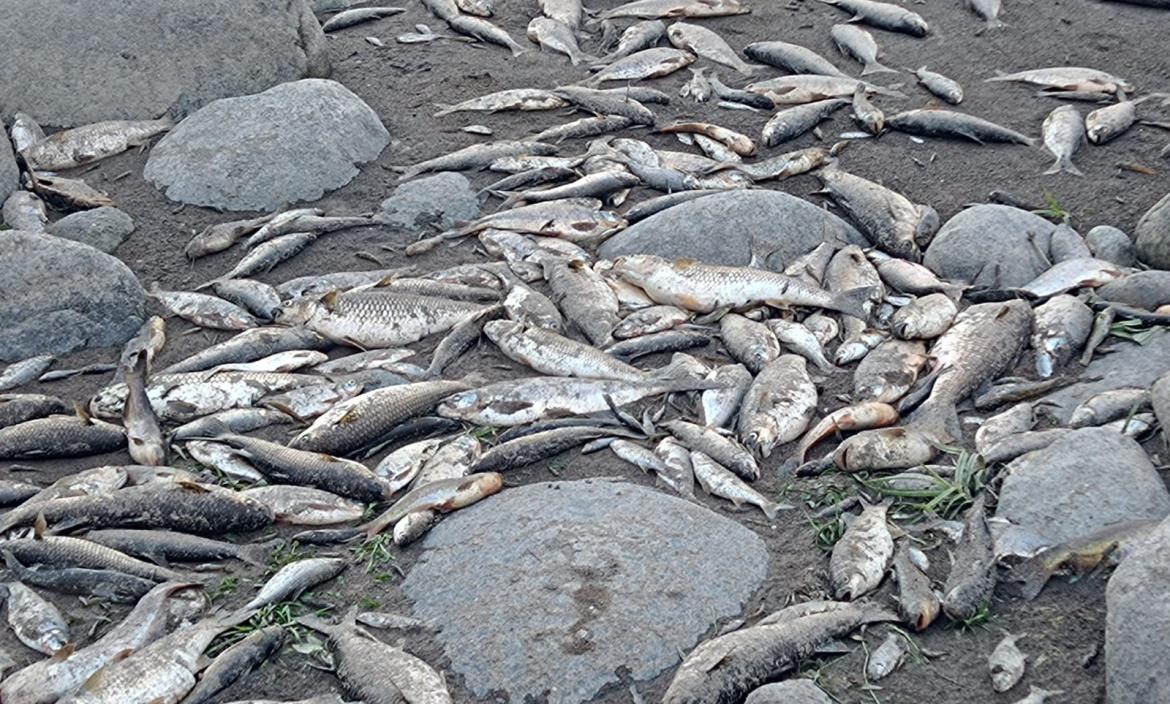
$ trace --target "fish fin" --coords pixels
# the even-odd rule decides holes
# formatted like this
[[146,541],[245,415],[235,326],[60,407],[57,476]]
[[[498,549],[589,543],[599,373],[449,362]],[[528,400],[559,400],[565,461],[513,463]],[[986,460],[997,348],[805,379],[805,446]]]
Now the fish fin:
[[863,321],[868,320],[868,314],[865,307],[872,293],[872,287],[864,286],[848,290],[835,295],[832,305],[833,310],[858,318]]
[[175,479],[174,483],[184,489],[198,493],[208,493],[209,489],[205,486],[196,482],[191,481],[184,479]]
[[81,420],[87,424],[92,425],[94,421],[88,409],[81,403],[74,402],[73,406],[75,413]]
[[876,73],[897,73],[898,70],[884,65],[875,60],[864,67],[860,75],[864,76]]
[[[445,103],[435,103],[435,106],[440,109],[431,116],[436,117],[442,117],[455,111],[453,105]],[[390,168],[396,168],[395,166]]]
[[44,511],[39,511],[34,521],[34,539],[38,540],[42,540],[47,530],[47,521],[43,512]]
[[1054,164],[1048,170],[1044,171],[1044,175],[1052,175],[1060,173],[1066,173],[1077,176],[1084,176],[1083,172],[1068,159],[1062,158],[1058,158]]

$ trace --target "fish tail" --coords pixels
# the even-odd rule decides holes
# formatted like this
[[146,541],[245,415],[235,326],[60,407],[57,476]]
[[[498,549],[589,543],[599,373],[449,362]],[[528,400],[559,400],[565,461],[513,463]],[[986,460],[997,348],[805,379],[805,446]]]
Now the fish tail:
[[1044,172],[1044,175],[1052,175],[1060,173],[1066,173],[1078,176],[1083,176],[1083,172],[1072,163],[1070,157],[1058,157],[1052,167],[1051,167]]
[[790,510],[794,508],[792,505],[773,501],[766,501],[761,508],[768,519],[775,519],[779,512],[783,510]]
[[296,622],[312,630],[331,636],[340,630],[340,625],[331,624],[316,615],[308,614],[296,618]]
[[987,20],[980,33],[995,29],[1005,28],[1009,26],[1008,24],[994,17]]
[[860,75],[864,76],[876,73],[897,73],[898,70],[884,65],[876,60],[865,65]]
[[439,108],[438,112],[433,113],[433,117],[438,117],[453,113],[455,109],[453,105],[445,103],[435,103],[435,106]]
[[953,401],[948,401],[932,395],[915,410],[907,424],[911,428],[925,434],[936,442],[945,443],[953,441],[962,437],[962,432],[956,405]]
[[834,296],[830,307],[834,310],[864,320],[868,320],[868,314],[866,307],[873,289],[869,287],[858,287],[841,293]]
[[1054,573],[1048,568],[1039,559],[1031,558],[1020,563],[1011,569],[1011,580],[1020,584],[1018,590],[1021,597],[1027,601],[1033,600],[1038,596]]

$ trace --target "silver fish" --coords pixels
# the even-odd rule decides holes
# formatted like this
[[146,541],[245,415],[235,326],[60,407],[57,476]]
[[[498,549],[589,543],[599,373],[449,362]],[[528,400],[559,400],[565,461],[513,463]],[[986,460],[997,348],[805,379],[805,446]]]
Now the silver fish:
[[939,73],[927,70],[924,65],[913,72],[919,81],[929,92],[951,104],[956,105],[962,102],[964,95],[962,87],[959,83]]
[[996,646],[988,658],[988,665],[993,687],[998,692],[1006,692],[1016,685],[1024,674],[1026,656],[1018,649],[1017,642],[1027,634],[1013,635],[1005,632],[1005,636]]
[[929,28],[925,20],[917,14],[898,5],[872,0],[821,0],[819,1],[839,8],[854,15],[850,21],[860,21],[882,29],[904,33],[919,37],[925,36],[928,32]]
[[690,52],[708,60],[730,67],[743,74],[749,75],[764,67],[751,65],[739,58],[723,38],[713,31],[703,26],[684,22],[676,22],[667,29],[667,37],[674,48]]
[[523,324],[510,321],[493,321],[484,326],[485,335],[508,357],[531,367],[540,373],[557,376],[634,381],[643,381],[647,377],[641,370],[618,360],[591,346],[562,336],[542,328],[526,328]]
[[72,168],[122,153],[133,147],[147,143],[151,138],[173,127],[173,122],[168,119],[143,121],[112,121],[100,122],[65,130],[54,134],[26,149],[23,155],[27,162],[37,170],[54,171]]
[[1025,135],[984,119],[955,111],[936,109],[919,109],[902,112],[887,118],[886,126],[890,129],[916,135],[965,139],[981,144],[988,142],[1016,143],[1026,145],[1033,145],[1033,140]]
[[834,546],[830,560],[830,578],[837,598],[854,600],[876,588],[883,577],[893,557],[894,545],[887,521],[888,506],[883,505],[867,506],[849,526]]
[[581,51],[572,29],[566,24],[558,20],[545,17],[534,17],[528,25],[526,35],[528,39],[546,49],[568,56],[571,64],[575,66],[587,61],[594,61],[595,57],[590,56]]
[[766,41],[749,44],[743,49],[745,54],[756,61],[770,65],[792,73],[801,74],[813,74],[845,77],[847,75],[829,61],[815,52],[803,46],[780,41]]
[[886,67],[877,61],[879,50],[876,42],[868,31],[851,24],[834,24],[830,31],[830,35],[838,49],[841,53],[863,64],[862,76],[880,72],[896,72],[896,70]]
[[249,610],[258,609],[270,604],[295,598],[304,591],[332,579],[342,572],[348,565],[347,560],[336,558],[307,558],[287,564],[270,577],[254,598],[242,608]]
[[1030,344],[1035,353],[1035,367],[1040,378],[1051,378],[1057,368],[1069,362],[1084,346],[1092,329],[1094,316],[1091,309],[1079,299],[1063,293],[1052,298],[1034,309],[1035,323]]
[[1079,111],[1074,106],[1064,105],[1053,110],[1045,119],[1042,126],[1042,135],[1045,147],[1052,153],[1056,160],[1052,167],[1043,172],[1047,175],[1063,172],[1080,176],[1084,174],[1071,161],[1073,154],[1085,140],[1085,128],[1084,121]]
[[642,50],[617,60],[604,67],[589,80],[590,85],[597,85],[609,81],[628,81],[662,77],[688,66],[696,60],[695,54],[675,48],[664,48],[660,47]]
[[38,379],[57,359],[54,355],[45,354],[28,358],[8,365],[0,373],[0,391],[6,391],[32,382]]
[[729,500],[737,507],[746,504],[753,505],[761,509],[767,518],[774,519],[781,510],[788,510],[795,507],[770,500],[749,486],[732,472],[702,452],[692,451],[690,455],[691,464],[697,481],[707,493]]
[[69,627],[60,611],[50,602],[22,583],[13,581],[3,585],[0,589],[6,592],[6,600],[7,619],[18,639],[29,648],[50,656],[61,650],[71,641]]
[[816,387],[807,375],[804,357],[789,354],[780,356],[762,369],[743,398],[737,426],[737,432],[745,446],[764,458],[769,457],[774,448],[795,440],[803,434],[815,412],[818,399]]

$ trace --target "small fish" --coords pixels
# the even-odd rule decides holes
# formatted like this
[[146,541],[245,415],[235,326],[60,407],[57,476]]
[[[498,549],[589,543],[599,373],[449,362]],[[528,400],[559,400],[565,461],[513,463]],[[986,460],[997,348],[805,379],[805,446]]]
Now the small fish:
[[716,74],[712,73],[709,78],[710,85],[715,95],[723,101],[729,101],[750,108],[761,110],[774,110],[775,104],[771,98],[746,90],[736,89],[729,87],[722,83]]
[[58,132],[38,142],[23,152],[24,159],[36,170],[55,171],[72,168],[120,154],[133,147],[143,145],[155,136],[171,129],[174,123],[168,119],[142,121],[109,121],[90,124]]
[[679,90],[679,97],[690,97],[697,102],[705,102],[710,99],[713,91],[710,82],[704,74],[705,68],[689,68],[692,76]]
[[901,194],[879,184],[831,166],[817,171],[817,176],[832,198],[860,228],[870,242],[884,251],[901,258],[917,262],[921,257],[918,241],[922,239],[928,240],[939,227],[939,218],[934,209],[927,205],[916,204]]
[[925,37],[929,30],[928,24],[921,16],[896,4],[866,0],[821,0],[819,1],[836,7],[852,14],[851,22],[864,22],[881,29],[909,34],[918,37]]
[[804,358],[796,355],[785,354],[770,362],[759,372],[743,398],[736,431],[746,447],[764,458],[769,457],[774,448],[795,440],[803,434],[816,410],[818,395],[816,387],[808,376]]
[[904,663],[908,653],[902,636],[894,632],[889,632],[881,644],[868,654],[865,667],[866,679],[872,682],[883,679],[898,669]]
[[864,65],[861,76],[882,72],[898,72],[879,63],[877,59],[879,52],[877,44],[873,37],[868,31],[851,24],[834,24],[830,31],[830,36],[841,53]]
[[139,354],[132,366],[125,374],[125,383],[128,391],[123,413],[123,424],[126,429],[126,437],[129,455],[137,464],[160,466],[167,464],[168,446],[163,437],[158,418],[155,414],[146,390],[146,354]]
[[32,357],[6,366],[0,373],[0,391],[6,391],[36,381],[56,360],[56,356],[46,354]]
[[1143,388],[1121,388],[1098,393],[1086,399],[1073,408],[1068,420],[1068,428],[1078,428],[1101,425],[1126,417],[1135,412],[1149,409],[1151,402],[1150,390]]
[[335,577],[347,567],[347,561],[339,558],[308,558],[289,563],[276,572],[261,588],[258,594],[242,608],[247,610],[259,609],[267,605],[295,598],[303,592]]
[[212,224],[193,237],[185,247],[184,252],[188,259],[193,260],[229,249],[241,239],[254,233],[273,218],[274,214],[251,219],[238,220],[221,223]]
[[608,81],[631,81],[666,76],[695,62],[696,56],[689,52],[674,48],[659,47],[639,51],[610,63],[589,79],[588,83],[594,86]]
[[910,550],[904,542],[898,548],[893,560],[894,575],[898,584],[898,608],[903,620],[917,631],[924,631],[937,617],[940,610],[940,603],[932,588],[930,579],[924,572],[910,557]]
[[514,57],[524,54],[527,50],[513,39],[505,30],[490,22],[475,15],[457,14],[453,16],[444,18],[451,29],[484,42],[494,44],[509,49]]
[[[957,105],[962,102],[964,95],[962,87],[959,83],[939,73],[927,70],[924,66],[913,71],[921,84],[932,94],[953,105]],[[973,0],[977,2],[990,0]]]
[[1017,642],[1027,634],[1013,635],[1005,632],[1005,636],[996,646],[988,658],[988,665],[993,687],[998,692],[1006,692],[1013,688],[1024,675],[1026,656],[1018,649]]
[[890,320],[890,329],[899,338],[905,340],[930,340],[941,336],[949,329],[959,311],[955,303],[948,295],[941,293],[934,293],[916,299],[896,312]]
[[852,601],[875,589],[883,577],[893,557],[894,543],[887,522],[888,505],[866,506],[862,513],[849,526],[834,546],[830,559],[830,579],[837,598]]
[[751,65],[739,58],[723,38],[713,31],[703,26],[684,22],[676,22],[667,29],[667,36],[671,44],[678,49],[687,51],[706,59],[732,68],[744,75],[749,75],[764,67]]
[[360,24],[405,12],[405,8],[397,7],[366,7],[342,11],[334,15],[324,22],[321,27],[322,31],[328,33]]
[[741,5],[738,0],[636,0],[605,11],[600,15],[600,19],[605,20],[623,17],[631,17],[649,19],[686,17],[690,18],[713,17],[747,14],[751,11]]
[[539,45],[544,49],[548,49],[565,55],[569,58],[572,65],[577,66],[583,62],[594,61],[595,57],[582,53],[572,29],[564,23],[558,20],[545,17],[534,17],[528,25],[526,33],[529,40]]
[[1088,114],[1085,119],[1085,131],[1088,141],[1097,145],[1104,144],[1119,136],[1137,121],[1136,105],[1141,100],[1135,101],[1125,100],[1112,105],[1096,109]]
[[727,468],[743,479],[754,481],[760,477],[760,469],[755,456],[746,448],[734,439],[722,434],[713,428],[702,426],[682,420],[672,420],[662,424],[672,435],[693,452],[700,452],[721,466]]
[[999,142],[1032,145],[1033,140],[1025,135],[978,117],[954,111],[937,109],[918,109],[902,112],[887,118],[886,126],[892,130],[905,132],[913,135],[956,138],[969,140],[981,145],[988,142]]
[[546,276],[553,295],[552,299],[560,308],[565,317],[595,346],[604,347],[612,341],[612,332],[621,320],[618,314],[619,306],[616,296],[602,276],[579,260],[565,263],[559,263],[551,267]]
[[542,373],[559,376],[634,381],[646,380],[646,376],[641,370],[619,361],[592,346],[567,338],[542,328],[526,328],[523,324],[510,321],[492,321],[485,326],[484,332],[508,357],[525,364]]
[[941,601],[944,613],[953,620],[964,620],[972,618],[991,598],[996,580],[993,541],[987,524],[984,494],[980,494],[967,512],[964,519],[965,526],[963,534],[953,556],[951,568],[944,586]]
[[71,642],[70,631],[63,615],[53,604],[22,583],[15,581],[0,586],[0,591],[6,592],[5,597],[8,622],[20,642],[33,650],[52,656],[63,649]]
[[768,519],[774,519],[780,511],[795,508],[790,505],[777,503],[768,499],[749,486],[733,473],[702,452],[692,451],[690,455],[691,464],[697,481],[707,493],[729,500],[737,507],[747,504],[760,508]]
[[771,147],[796,138],[810,131],[823,121],[830,118],[834,112],[850,104],[848,100],[841,98],[829,98],[787,108],[776,112],[763,127],[761,138],[765,145]]
[[848,76],[829,61],[815,52],[800,45],[779,41],[766,41],[749,44],[744,49],[745,55],[759,62],[796,74],[812,74],[845,77]]
[[498,472],[479,472],[466,477],[451,478],[429,483],[418,487],[406,494],[379,516],[359,527],[371,539],[386,528],[392,526],[409,514],[424,510],[446,513],[465,507],[497,493],[503,488],[503,477]]
[[1053,110],[1045,119],[1042,126],[1042,134],[1045,147],[1052,153],[1056,160],[1052,167],[1043,173],[1047,175],[1063,172],[1079,176],[1084,174],[1071,161],[1073,154],[1085,140],[1085,130],[1084,121],[1079,111],[1074,106],[1064,105]]
[[723,387],[703,391],[701,397],[700,421],[704,426],[717,428],[726,426],[738,412],[743,397],[753,380],[751,372],[742,364],[728,364],[711,371],[705,378]]
[[202,293],[166,291],[153,287],[149,294],[163,305],[169,315],[182,318],[200,327],[221,330],[243,330],[259,326],[259,322],[254,316],[237,306],[222,299]]
[[827,415],[805,434],[798,445],[793,457],[797,464],[803,464],[809,450],[818,443],[832,435],[847,431],[865,430],[893,425],[899,418],[897,411],[889,404],[877,401],[867,401],[836,410]]
[[688,498],[693,497],[695,478],[693,464],[690,452],[686,447],[672,437],[663,438],[655,448],[654,452],[662,461],[664,469],[657,473],[658,479],[680,495]]
[[864,357],[854,373],[854,397],[860,400],[870,400],[893,403],[899,400],[911,389],[928,359],[923,343],[916,341],[889,340],[880,344]]
[[884,127],[884,114],[868,99],[865,87],[859,84],[855,90],[852,99],[853,116],[855,120],[862,129],[870,134],[877,135],[881,133]]
[[257,630],[219,654],[201,674],[198,683],[182,700],[183,704],[204,704],[278,653],[285,640],[285,629],[278,624]]
[[0,218],[6,226],[13,229],[34,232],[43,232],[48,222],[48,217],[44,203],[39,197],[29,191],[17,190],[7,197],[0,209]]
[[780,356],[781,346],[774,333],[765,325],[734,313],[729,313],[720,319],[720,335],[728,354],[748,368],[753,374],[757,374],[770,362]]

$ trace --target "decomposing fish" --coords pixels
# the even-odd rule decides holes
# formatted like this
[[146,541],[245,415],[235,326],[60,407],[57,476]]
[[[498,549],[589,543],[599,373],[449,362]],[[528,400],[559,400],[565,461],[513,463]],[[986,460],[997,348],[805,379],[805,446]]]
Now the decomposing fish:
[[73,457],[100,454],[117,450],[127,446],[124,428],[92,418],[82,410],[81,415],[53,415],[29,420],[0,429],[0,459],[45,458]]
[[256,596],[243,607],[246,610],[258,609],[277,602],[294,599],[306,590],[332,579],[342,572],[348,565],[347,560],[339,558],[307,558],[292,562],[282,567],[266,581]]
[[609,81],[631,81],[662,77],[688,66],[695,61],[696,56],[689,52],[674,48],[658,47],[639,51],[619,59],[607,65],[588,80],[588,84],[597,85]]
[[649,19],[684,17],[692,18],[713,17],[745,14],[750,11],[737,0],[635,0],[603,12],[599,17],[603,20],[625,17]]
[[890,329],[898,337],[904,340],[930,340],[941,336],[949,329],[958,311],[957,304],[945,293],[933,293],[916,299],[908,305],[901,308],[891,318]]
[[853,116],[855,121],[865,132],[874,135],[880,134],[884,128],[884,114],[869,100],[865,87],[859,84],[855,90],[852,99]]
[[0,373],[0,391],[6,391],[32,382],[38,379],[57,359],[54,355],[44,354],[31,357],[8,365]]
[[228,249],[241,239],[255,232],[272,219],[275,214],[250,219],[238,220],[210,225],[192,238],[186,246],[184,252],[187,257],[192,260]]
[[770,362],[759,372],[743,399],[738,419],[737,432],[745,446],[764,458],[769,457],[774,448],[795,440],[805,431],[816,409],[818,398],[816,386],[808,376],[804,358],[796,355],[785,354]]
[[552,265],[546,275],[553,295],[552,299],[560,308],[565,317],[595,346],[604,347],[612,341],[612,331],[620,321],[618,301],[611,288],[599,274],[582,261],[574,260]]
[[272,513],[276,522],[285,524],[317,526],[334,524],[358,520],[364,515],[365,505],[328,492],[310,487],[287,485],[273,485],[250,488],[240,492],[241,497],[251,500],[263,506]]
[[890,403],[896,402],[910,390],[928,359],[924,345],[917,341],[889,340],[878,345],[862,359],[854,374],[854,397],[863,401],[869,400]]
[[865,508],[860,516],[854,519],[834,546],[829,563],[830,579],[837,598],[852,601],[875,589],[883,577],[893,557],[894,545],[887,522],[888,505],[872,505]]
[[503,486],[503,476],[494,472],[478,472],[469,476],[444,479],[417,487],[403,496],[384,512],[359,528],[369,537],[373,537],[410,514],[425,510],[445,513],[456,510],[477,502],[500,491]]
[[826,59],[815,52],[803,46],[780,41],[765,41],[748,44],[744,49],[744,54],[756,61],[770,65],[792,73],[801,74],[814,74],[846,77],[847,75]]
[[923,37],[928,33],[929,27],[925,20],[917,14],[898,5],[874,0],[821,0],[819,1],[836,7],[852,14],[851,22],[863,22],[881,29],[909,34],[918,37]]
[[1084,174],[1071,161],[1073,154],[1085,140],[1085,130],[1084,121],[1079,111],[1074,106],[1064,105],[1053,110],[1045,119],[1042,126],[1042,135],[1045,147],[1055,156],[1055,164],[1043,173],[1049,175],[1063,172],[1078,176]]
[[83,539],[64,536],[49,535],[38,538],[7,540],[3,547],[24,565],[43,565],[47,567],[76,567],[92,569],[112,570],[158,582],[174,579],[180,576],[172,570],[133,558],[117,550]]
[[678,49],[688,51],[705,59],[730,67],[747,76],[763,67],[753,66],[742,60],[719,34],[703,26],[685,22],[674,22],[667,30],[667,36],[671,44]]
[[568,56],[571,64],[575,66],[587,61],[594,61],[595,57],[590,56],[581,51],[571,27],[562,21],[545,17],[534,17],[528,25],[526,35],[528,39],[546,49]]
[[1151,394],[1147,388],[1134,387],[1109,390],[1098,393],[1086,399],[1073,408],[1068,420],[1068,427],[1077,428],[1101,425],[1149,408],[1151,403]]
[[759,507],[768,519],[774,519],[780,511],[795,508],[790,505],[780,503],[770,500],[751,487],[721,464],[701,451],[692,451],[689,455],[695,478],[706,493],[730,500],[737,508],[745,503]]
[[420,162],[404,169],[398,180],[405,181],[424,173],[439,171],[460,171],[486,168],[494,161],[502,157],[512,157],[522,155],[548,156],[556,153],[558,148],[554,145],[531,141],[504,141],[480,144],[475,144],[445,155]]
[[[962,102],[964,95],[962,87],[958,82],[939,73],[929,70],[924,66],[913,71],[921,84],[932,94],[953,105],[957,105]],[[989,1],[987,0],[975,0],[979,1]]]
[[94,123],[57,132],[31,146],[23,152],[24,159],[37,170],[54,171],[72,168],[122,153],[133,147],[144,144],[157,135],[170,129],[174,123],[168,119],[142,121],[125,121],[119,120]]
[[1119,136],[1137,121],[1136,105],[1139,101],[1126,100],[1094,110],[1085,117],[1085,133],[1089,142],[1098,145],[1104,144]]
[[30,588],[19,582],[13,581],[0,586],[0,591],[4,592],[8,622],[20,642],[32,649],[51,656],[66,647],[71,641],[69,627],[60,611],[50,602]]
[[562,22],[575,32],[579,30],[584,16],[584,10],[581,0],[538,0],[537,4],[544,16]]
[[360,24],[366,22],[405,12],[405,8],[397,7],[366,7],[346,10],[333,15],[321,25],[322,31],[328,33]]
[[467,14],[454,14],[456,15],[443,18],[451,29],[484,42],[494,44],[509,49],[514,57],[524,54],[528,50],[519,44],[504,30],[498,26],[480,17]]
[[940,453],[932,438],[911,428],[899,427],[890,427],[863,431],[844,440],[832,454],[833,465],[846,472],[873,471],[891,469],[902,469],[916,466],[932,460]]
[[255,468],[275,483],[290,484],[316,487],[344,497],[370,503],[383,500],[391,494],[388,485],[361,463],[327,455],[320,452],[310,452],[287,447],[281,444],[241,435],[226,435],[215,437],[216,441],[227,445],[243,456]]
[[1033,140],[1025,135],[981,118],[954,111],[938,109],[917,109],[903,112],[887,117],[886,125],[889,129],[905,132],[912,135],[966,139],[981,144],[989,142],[999,142],[1032,145]]
[[908,654],[904,637],[894,631],[890,631],[880,645],[868,654],[865,667],[866,679],[871,682],[883,679],[898,669],[905,661]]
[[53,174],[33,172],[31,186],[33,191],[48,203],[64,209],[90,209],[111,206],[115,203],[107,194],[88,185],[84,180],[67,178]]
[[777,105],[794,105],[834,98],[851,98],[860,85],[867,91],[888,95],[892,97],[904,97],[898,91],[881,87],[848,77],[827,76],[808,74],[797,74],[759,81],[746,86],[746,90],[766,96]]
[[808,451],[818,443],[832,435],[847,431],[865,430],[893,425],[899,418],[897,411],[889,404],[878,401],[867,401],[833,411],[821,420],[802,437],[793,456],[797,464],[803,464]]
[[757,374],[770,362],[777,358],[781,351],[780,343],[766,325],[737,314],[729,313],[720,319],[720,335],[729,354],[749,369],[753,374]]
[[221,330],[244,330],[258,326],[259,322],[254,316],[237,306],[217,297],[195,292],[164,291],[155,287],[148,293],[163,305],[169,315],[182,318],[200,327]]
[[1056,95],[1066,92],[1073,93],[1096,93],[1105,94],[1132,93],[1135,87],[1126,80],[1103,71],[1089,68],[1060,66],[1021,71],[1016,73],[999,75],[986,79],[987,82],[1019,82],[1037,86]]
[[733,438],[727,437],[713,428],[696,424],[681,420],[672,420],[662,424],[672,435],[693,452],[700,452],[715,462],[742,478],[751,481],[758,479],[760,475],[759,465],[752,453]]
[[705,68],[689,68],[692,76],[679,90],[679,97],[690,97],[697,102],[705,102],[710,99],[713,91],[710,81],[705,77]]
[[893,255],[914,261],[921,259],[917,241],[930,238],[940,225],[938,215],[932,207],[913,203],[903,195],[873,182],[830,166],[817,172],[818,178],[834,200],[851,218],[874,245]]
[[662,466],[657,469],[657,479],[680,495],[688,498],[693,497],[694,493],[695,474],[689,449],[672,437],[668,436],[663,438],[655,448],[653,453],[662,461]]
[[762,140],[766,146],[774,146],[798,137],[813,129],[821,122],[829,118],[835,111],[850,104],[848,100],[841,98],[829,98],[787,108],[776,112],[765,125],[762,131]]
[[965,528],[952,558],[952,565],[943,589],[941,600],[944,613],[953,620],[969,620],[986,606],[994,590],[996,579],[993,541],[987,522],[985,506],[985,494],[980,494],[964,516]]
[[3,205],[0,209],[0,218],[6,226],[13,229],[34,232],[44,231],[49,220],[44,203],[39,197],[29,191],[17,190],[12,193],[4,200]]
[[987,30],[1004,27],[1008,26],[997,18],[1002,8],[1001,0],[964,0],[964,5],[986,22],[985,25],[977,34]]
[[127,390],[127,395],[123,413],[123,423],[126,429],[126,439],[129,453],[132,459],[139,464],[160,466],[166,464],[168,453],[167,444],[164,440],[158,419],[154,412],[146,390],[146,354],[138,354],[124,378]]
[[893,560],[893,568],[898,587],[898,610],[904,621],[917,631],[925,630],[938,616],[940,609],[940,603],[932,588],[930,579],[910,557],[910,548],[904,543],[899,545]]
[[1025,669],[1026,656],[1018,649],[1017,642],[1027,634],[1013,635],[1005,631],[1005,636],[996,646],[988,658],[988,666],[993,687],[998,692],[1006,692],[1016,685],[1023,676]]
[[183,704],[205,704],[222,691],[278,653],[285,640],[285,629],[279,625],[272,625],[255,631],[219,654],[201,674],[197,684],[182,700]]
[[897,72],[879,63],[877,59],[879,51],[877,44],[873,37],[868,31],[851,24],[834,24],[830,31],[830,36],[841,53],[863,64],[862,76],[880,72]]
[[1157,520],[1133,520],[1111,524],[1089,535],[1047,548],[1012,567],[1009,580],[1018,583],[1021,596],[1026,600],[1032,600],[1039,594],[1050,579],[1059,572],[1066,570],[1079,574],[1093,569],[1111,557],[1116,557],[1120,546],[1144,536],[1157,524]]
[[739,156],[750,156],[756,154],[756,145],[750,138],[727,128],[708,123],[698,122],[680,122],[662,128],[658,131],[665,133],[692,133],[706,136],[726,146]]

